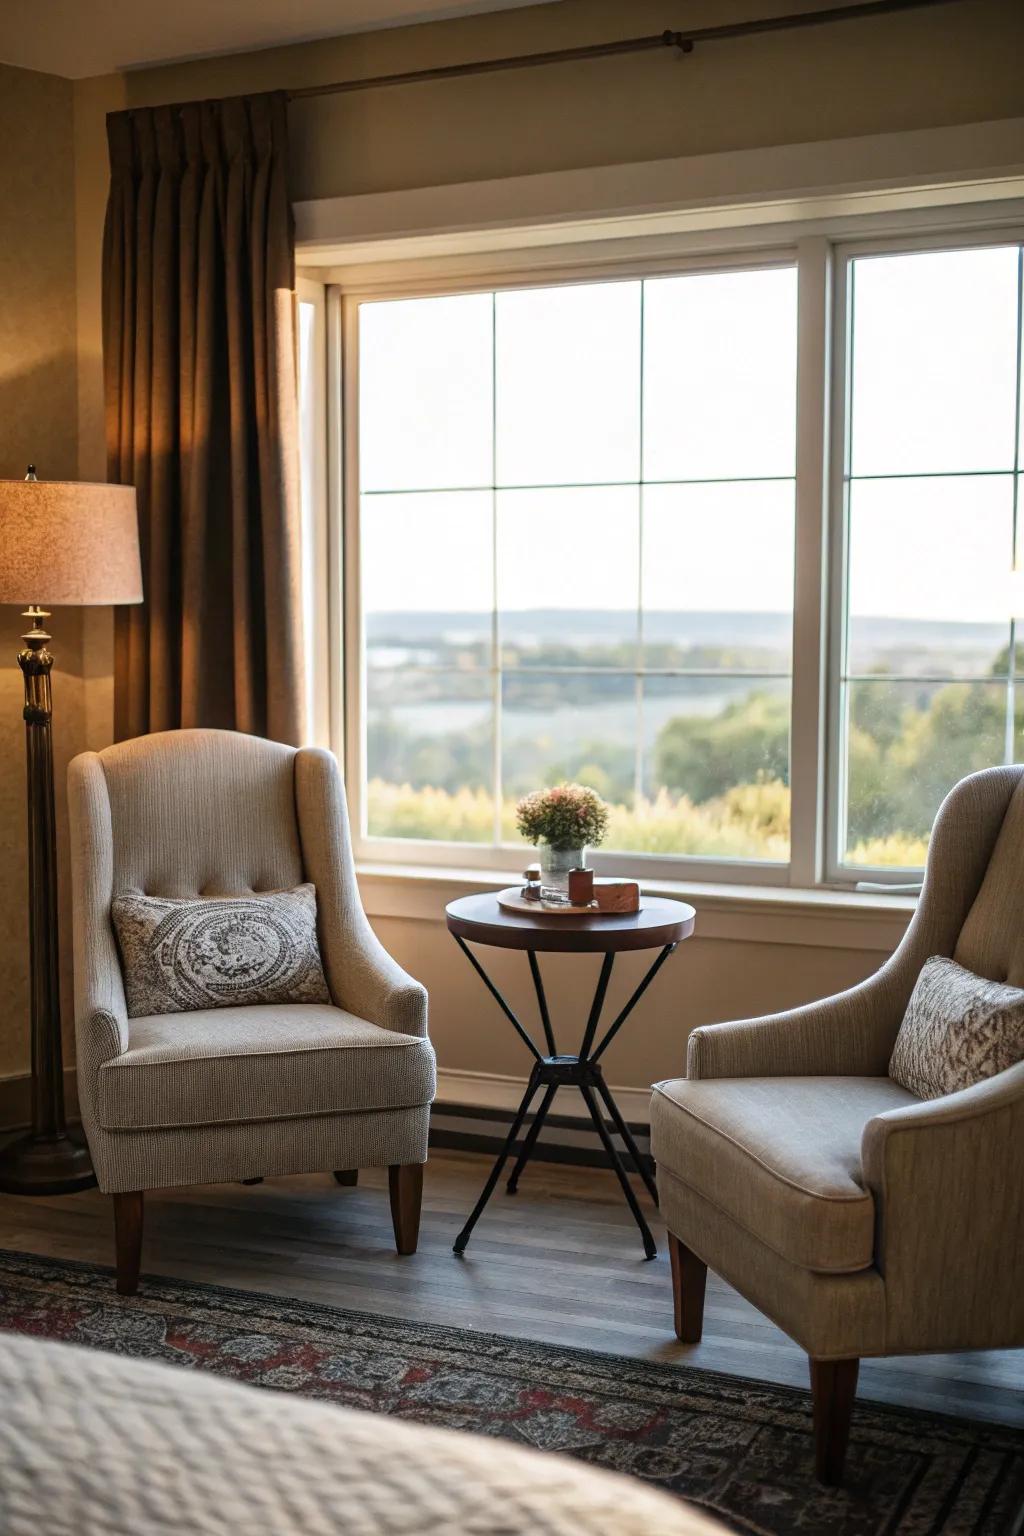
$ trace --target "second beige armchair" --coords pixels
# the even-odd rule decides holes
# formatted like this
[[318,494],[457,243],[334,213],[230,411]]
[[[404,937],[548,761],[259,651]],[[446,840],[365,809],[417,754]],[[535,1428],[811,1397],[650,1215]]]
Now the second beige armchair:
[[[335,758],[323,750],[291,748],[234,732],[183,730],[156,734],[76,757],[69,770],[78,1079],[82,1116],[100,1188],[114,1197],[118,1290],[135,1291],[140,1265],[143,1195],[147,1189],[323,1170],[352,1183],[359,1168],[387,1165],[398,1252],[415,1252],[436,1063],[427,1035],[427,993],[388,956],[368,925],[356,884],[343,786]],[[319,942],[331,1003],[230,1006],[129,1019],[110,906],[123,891],[161,897],[243,896],[293,888],[305,881],[316,887]]]
[[662,1213],[669,1229],[678,1338],[691,1343],[701,1338],[706,1269],[719,1273],[798,1342],[810,1357],[818,1475],[831,1484],[841,1478],[860,1357],[1024,1346],[1024,1063],[942,1098],[922,1101],[890,1079],[886,1071],[904,1012],[924,961],[934,955],[951,957],[978,976],[1024,988],[1024,767],[1004,767],[972,775],[950,793],[935,823],[922,898],[905,938],[889,962],[868,981],[838,996],[781,1015],[697,1029],[689,1039],[687,1076],[656,1085],[650,1130]]

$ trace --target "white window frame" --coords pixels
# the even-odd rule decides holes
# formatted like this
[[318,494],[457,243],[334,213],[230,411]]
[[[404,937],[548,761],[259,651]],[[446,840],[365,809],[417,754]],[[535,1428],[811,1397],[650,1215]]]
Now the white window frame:
[[520,858],[514,847],[370,837],[364,833],[365,678],[360,570],[358,435],[358,309],[363,302],[762,267],[795,264],[798,272],[794,589],[790,774],[792,801],[791,846],[789,863],[599,852],[592,859],[598,873],[630,874],[647,884],[851,889],[865,883],[882,887],[919,883],[921,871],[843,866],[839,857],[841,740],[838,711],[845,594],[846,278],[854,255],[1012,243],[1024,239],[1024,214],[1019,203],[979,222],[979,209],[953,207],[930,213],[925,233],[912,233],[921,213],[909,211],[902,225],[891,216],[822,220],[772,234],[761,228],[721,230],[709,246],[708,233],[676,236],[645,257],[622,251],[625,241],[609,241],[607,257],[588,246],[586,261],[571,260],[571,249],[508,261],[503,254],[420,264],[385,263],[371,275],[326,283],[327,389],[326,477],[329,526],[331,745],[345,765],[355,853],[359,863],[466,871],[510,871]]
[[[947,230],[940,234],[849,240],[834,246],[834,284],[831,448],[830,543],[835,553],[828,576],[827,748],[825,794],[826,855],[823,875],[827,883],[838,886],[861,884],[892,886],[920,884],[921,870],[915,867],[851,865],[845,862],[843,848],[846,819],[846,761],[842,701],[849,559],[849,525],[848,508],[851,384],[851,297],[849,277],[852,263],[858,258],[918,252],[949,252],[1018,244],[1024,241],[1024,222],[997,229]],[[1021,316],[1018,312],[1018,427],[1020,406],[1020,338]],[[1021,541],[1015,498],[1013,535],[1019,550]],[[1018,442],[1013,471],[1017,485],[1022,466],[1017,460]]]
[[[313,312],[309,341],[312,387],[308,403],[312,419],[312,433],[317,450],[311,458],[300,450],[300,491],[301,515],[300,548],[302,591],[302,645],[307,664],[303,718],[303,744],[330,748],[343,733],[342,706],[343,653],[341,647],[340,603],[343,595],[340,581],[332,578],[332,567],[340,555],[340,524],[330,513],[329,478],[332,466],[330,404],[333,396],[328,375],[333,352],[328,339],[329,300],[324,286],[301,275],[296,281],[295,308],[296,369],[301,367],[301,312],[305,307]],[[332,665],[331,655],[338,657],[338,665]]]

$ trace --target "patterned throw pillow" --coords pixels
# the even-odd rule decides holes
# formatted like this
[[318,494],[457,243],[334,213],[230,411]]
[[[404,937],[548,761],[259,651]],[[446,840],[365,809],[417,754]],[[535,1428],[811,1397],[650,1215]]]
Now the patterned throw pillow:
[[330,1003],[317,940],[315,887],[308,883],[291,890],[241,897],[175,899],[124,893],[113,898],[111,913],[121,953],[129,1018],[218,1007],[273,1003]]
[[922,968],[902,1022],[889,1065],[889,1077],[922,1099],[939,1098],[991,1077],[1024,1059],[1024,989],[981,979],[949,958],[931,957]]

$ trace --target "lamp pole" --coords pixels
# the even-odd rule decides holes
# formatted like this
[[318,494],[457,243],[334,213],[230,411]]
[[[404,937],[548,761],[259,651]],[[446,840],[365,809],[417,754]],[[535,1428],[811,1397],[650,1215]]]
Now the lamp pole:
[[[51,638],[43,622],[50,616],[36,604],[23,615],[31,624],[17,658],[24,678],[28,808],[29,914],[31,994],[31,1131],[0,1148],[0,1192],[52,1195],[82,1190],[96,1183],[87,1146],[69,1131],[65,1114],[60,999],[55,807],[52,737]],[[31,465],[26,480],[37,479]]]

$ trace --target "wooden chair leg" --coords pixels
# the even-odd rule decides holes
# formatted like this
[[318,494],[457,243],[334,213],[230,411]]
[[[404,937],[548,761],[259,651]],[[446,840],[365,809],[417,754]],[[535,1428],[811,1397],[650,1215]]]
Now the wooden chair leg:
[[420,1220],[423,1174],[423,1164],[393,1165],[389,1168],[389,1188],[392,1219],[397,1250],[400,1255],[410,1255],[416,1252]]
[[670,1231],[668,1235],[673,1288],[675,1333],[680,1341],[693,1344],[700,1342],[702,1335],[707,1266]]
[[334,1170],[334,1177],[338,1185],[346,1187],[356,1186],[358,1181],[358,1170],[354,1169],[348,1170]]
[[139,1279],[143,1226],[144,1198],[142,1191],[113,1194],[116,1261],[116,1290],[120,1295],[133,1295],[137,1292]]
[[858,1378],[859,1362],[856,1358],[830,1361],[809,1359],[814,1423],[816,1476],[826,1486],[836,1486],[841,1483]]

